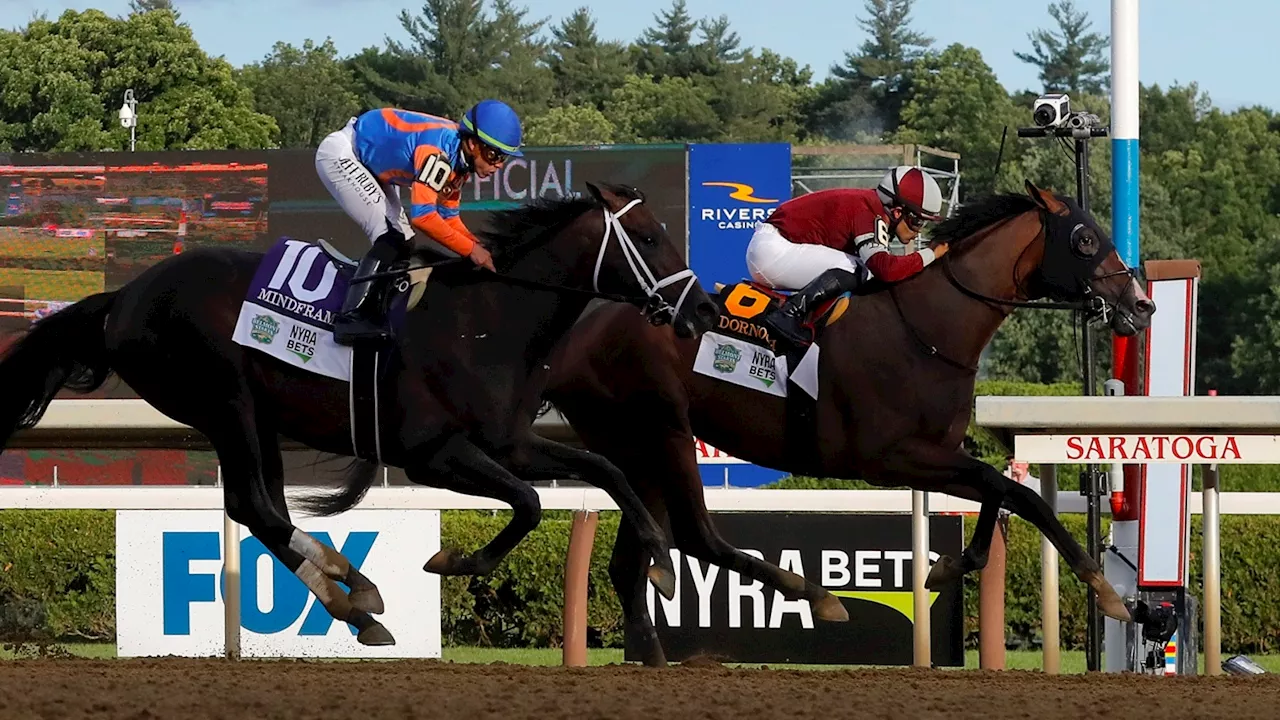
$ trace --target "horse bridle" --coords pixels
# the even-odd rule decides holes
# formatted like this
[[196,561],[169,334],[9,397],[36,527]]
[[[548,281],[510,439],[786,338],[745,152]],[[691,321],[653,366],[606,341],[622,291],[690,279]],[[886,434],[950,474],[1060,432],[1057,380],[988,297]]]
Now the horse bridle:
[[[693,270],[687,267],[658,281],[622,225],[619,219],[631,209],[643,201],[638,198],[630,201],[615,214],[607,206],[603,208],[604,222],[604,234],[597,257],[593,274],[593,290],[600,294],[599,277],[603,262],[612,237],[616,236],[619,247],[636,281],[648,298],[643,311],[651,324],[658,325],[665,321],[673,321],[697,279]],[[664,288],[682,280],[687,280],[675,304],[671,305],[658,292]]]
[[[1083,299],[1072,301],[1052,301],[1006,300],[985,295],[968,287],[957,277],[951,263],[952,257],[949,252],[941,261],[945,276],[951,285],[967,296],[989,305],[1016,308],[1073,310],[1083,312],[1087,323],[1097,319],[1108,323],[1114,310],[1111,303],[1093,291],[1092,282],[1122,275],[1134,276],[1134,270],[1128,267],[1121,258],[1122,269],[1101,275],[1093,274],[1086,280],[1079,280],[1079,289]],[[892,287],[888,291],[900,317],[915,340],[926,353],[962,370],[977,372],[979,368],[965,364],[948,357],[940,352],[937,347],[926,342],[907,318]],[[1019,294],[1030,295],[1024,283],[1016,274],[1022,258],[1034,244],[1034,240],[1023,249],[1014,265],[1014,286]],[[1073,253],[1081,254],[1078,235],[1086,226],[1082,223],[1078,223],[1073,227],[1070,239]],[[1041,231],[1045,243],[1050,242],[1050,223],[1045,209],[1040,207]],[[988,232],[994,232],[1002,223],[990,228]]]

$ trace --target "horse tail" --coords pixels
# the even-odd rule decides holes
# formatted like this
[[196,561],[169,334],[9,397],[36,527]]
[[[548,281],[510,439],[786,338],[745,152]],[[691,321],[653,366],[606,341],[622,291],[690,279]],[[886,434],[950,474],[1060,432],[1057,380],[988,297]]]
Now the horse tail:
[[336,515],[353,507],[361,501],[374,482],[379,464],[356,459],[352,461],[352,466],[346,471],[342,486],[336,493],[319,493],[298,497],[296,503],[306,514],[320,517]]
[[6,389],[0,394],[0,449],[5,446],[14,433],[36,425],[59,390],[64,387],[80,393],[88,393],[100,387],[111,374],[104,325],[116,299],[117,291],[91,295],[38,321],[15,343],[0,355],[0,385]]

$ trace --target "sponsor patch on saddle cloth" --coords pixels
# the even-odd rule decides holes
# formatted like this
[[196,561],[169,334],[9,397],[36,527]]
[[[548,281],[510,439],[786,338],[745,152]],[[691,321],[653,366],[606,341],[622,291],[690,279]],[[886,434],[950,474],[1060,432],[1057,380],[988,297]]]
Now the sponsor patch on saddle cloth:
[[347,287],[347,278],[319,245],[289,238],[281,238],[267,252],[252,278],[247,295],[241,307],[233,338],[238,344],[259,350],[298,368],[343,381],[351,381],[351,347],[335,344],[332,335],[333,316],[340,311]]
[[799,386],[812,397],[816,398],[818,345],[811,345],[802,357],[794,375],[790,374],[787,357],[776,355],[766,346],[754,344],[739,338],[726,336],[712,331],[702,336],[693,369],[697,373],[781,398],[787,398],[789,381]]

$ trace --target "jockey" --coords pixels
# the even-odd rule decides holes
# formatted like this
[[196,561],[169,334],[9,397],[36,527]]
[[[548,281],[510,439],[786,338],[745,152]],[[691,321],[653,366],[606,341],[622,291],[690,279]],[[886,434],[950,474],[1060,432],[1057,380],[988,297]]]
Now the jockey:
[[889,253],[889,238],[894,235],[905,244],[916,238],[925,222],[941,220],[941,192],[935,180],[917,167],[901,166],[891,169],[874,189],[830,189],[803,195],[784,202],[755,231],[746,252],[747,265],[753,279],[776,289],[798,290],[775,312],[764,317],[761,323],[771,331],[800,344],[806,341],[800,326],[810,311],[821,303],[855,289],[871,275],[893,283],[917,273],[946,252],[946,244],[900,256]]
[[[315,162],[319,177],[350,218],[356,220],[373,244],[361,260],[353,280],[384,270],[411,246],[415,230],[484,268],[494,270],[490,254],[462,222],[459,212],[462,186],[472,172],[484,179],[499,169],[508,157],[521,157],[521,123],[513,109],[498,100],[484,100],[467,110],[460,122],[422,113],[390,108],[372,110],[350,120],[345,127],[328,135],[317,148]],[[389,277],[350,284],[340,315],[334,317],[334,341],[345,346],[364,339],[385,340],[391,336],[382,309]],[[402,206],[397,186],[411,186],[408,215]]]

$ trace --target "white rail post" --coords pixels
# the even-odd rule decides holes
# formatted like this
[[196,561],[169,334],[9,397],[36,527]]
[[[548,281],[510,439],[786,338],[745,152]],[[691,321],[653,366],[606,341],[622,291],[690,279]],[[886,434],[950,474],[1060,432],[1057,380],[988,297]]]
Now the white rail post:
[[[226,510],[224,499],[223,518],[223,568],[225,580],[223,597],[224,605],[224,657],[229,660],[238,660],[241,654],[240,631],[241,627],[240,556],[240,526],[232,520]],[[222,467],[218,465],[218,484],[222,485]]]
[[1221,563],[1219,497],[1219,475],[1217,463],[1204,466],[1203,479],[1202,535],[1203,547],[1203,632],[1206,675],[1223,675],[1221,659]]
[[[1042,597],[1043,673],[1056,675],[1060,673],[1060,664],[1059,557],[1056,549],[1048,539],[1041,534],[1041,561],[1042,567],[1041,590]],[[1044,463],[1040,465],[1042,498],[1054,515],[1057,516],[1057,465]]]
[[929,522],[927,493],[917,490],[912,490],[912,554],[914,618],[913,627],[913,665],[920,667],[931,667],[931,637],[929,591],[924,585],[930,570],[929,557]]

